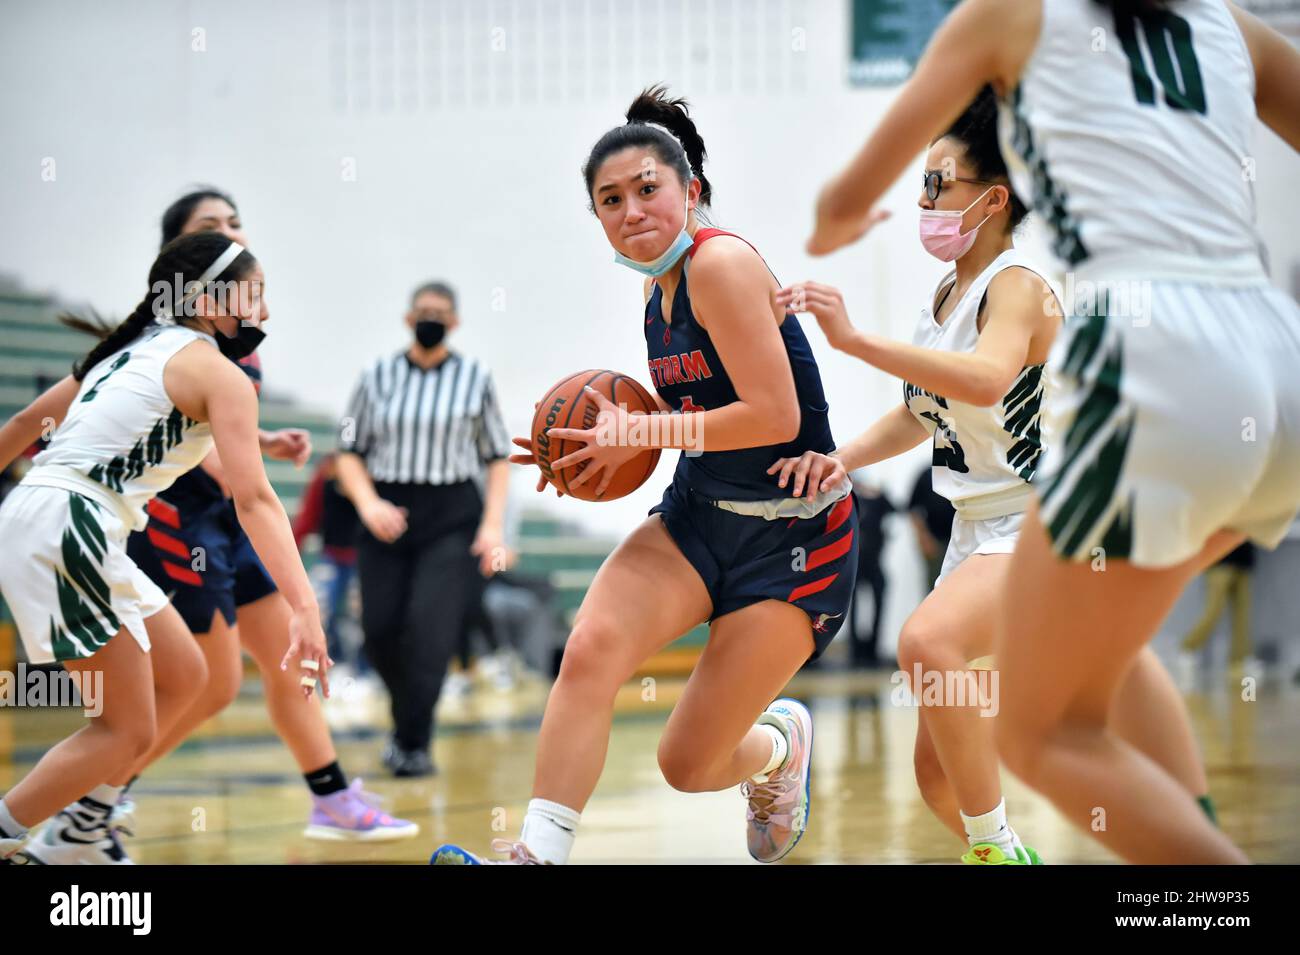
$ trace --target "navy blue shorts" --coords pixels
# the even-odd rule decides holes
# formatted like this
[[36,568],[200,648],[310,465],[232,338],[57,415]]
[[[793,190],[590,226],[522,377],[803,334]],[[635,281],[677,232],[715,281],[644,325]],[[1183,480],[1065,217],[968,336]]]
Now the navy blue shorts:
[[145,531],[130,534],[127,545],[128,556],[167,594],[191,631],[199,635],[212,629],[214,614],[219,612],[228,626],[236,622],[236,609],[277,591],[275,586],[237,520],[233,505],[225,498],[178,506],[156,497],[146,507],[149,518]]
[[709,621],[765,599],[789,602],[809,614],[815,646],[811,659],[819,658],[845,620],[855,585],[858,552],[856,503],[852,493],[815,517],[769,520],[716,508],[710,501],[676,481],[666,490],[663,498],[649,513],[659,513],[669,534],[704,582],[713,604]]

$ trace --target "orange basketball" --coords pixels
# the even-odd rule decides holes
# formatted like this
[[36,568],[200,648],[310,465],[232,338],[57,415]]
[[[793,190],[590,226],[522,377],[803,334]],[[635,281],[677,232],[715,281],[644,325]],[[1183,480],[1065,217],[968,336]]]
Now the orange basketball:
[[589,385],[617,405],[625,405],[630,413],[651,413],[660,410],[654,398],[634,379],[610,370],[587,370],[566,377],[550,389],[537,407],[531,429],[534,455],[545,478],[565,494],[586,501],[608,501],[623,497],[640,487],[651,475],[660,460],[660,448],[648,448],[622,465],[615,474],[604,494],[597,499],[594,492],[601,478],[595,478],[572,489],[569,482],[580,475],[590,462],[585,462],[553,472],[552,463],[581,448],[583,443],[569,440],[551,440],[548,434],[551,427],[587,429],[595,427],[599,408],[582,390]]

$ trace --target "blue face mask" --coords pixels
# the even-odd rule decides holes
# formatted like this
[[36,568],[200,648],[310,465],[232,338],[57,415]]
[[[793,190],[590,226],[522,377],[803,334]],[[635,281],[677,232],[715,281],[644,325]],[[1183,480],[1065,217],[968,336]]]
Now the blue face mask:
[[659,277],[665,273],[691,248],[694,240],[686,230],[686,223],[689,219],[689,199],[686,208],[686,216],[682,230],[673,243],[660,256],[649,262],[640,262],[629,258],[616,251],[614,262],[624,265],[650,277]]

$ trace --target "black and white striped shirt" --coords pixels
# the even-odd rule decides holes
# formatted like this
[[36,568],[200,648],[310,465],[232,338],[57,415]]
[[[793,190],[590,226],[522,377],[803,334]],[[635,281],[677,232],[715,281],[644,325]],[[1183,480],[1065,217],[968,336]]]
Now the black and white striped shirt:
[[453,353],[433,368],[423,369],[411,362],[404,351],[379,360],[361,376],[340,424],[339,450],[362,455],[372,480],[379,482],[442,485],[481,479],[484,464],[507,457],[512,447],[498,404],[492,374],[480,360]]

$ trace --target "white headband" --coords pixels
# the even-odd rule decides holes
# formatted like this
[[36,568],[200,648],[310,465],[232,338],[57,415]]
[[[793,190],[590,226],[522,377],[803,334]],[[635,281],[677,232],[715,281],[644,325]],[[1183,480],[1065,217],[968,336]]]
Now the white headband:
[[194,285],[188,289],[182,300],[182,304],[187,304],[196,298],[206,290],[207,286],[226,270],[233,261],[244,251],[244,247],[232,240],[230,244],[208,267],[200,276]]
[[[665,133],[669,136],[682,147],[684,153],[686,153],[686,149],[685,145],[679,137],[670,129],[660,124],[652,122],[639,120],[632,123],[634,125],[643,125],[657,129]],[[689,155],[688,157],[688,165],[689,163]]]
[[[207,286],[226,270],[235,259],[245,250],[243,246],[232,240],[229,245],[205,270],[183,296],[180,304],[184,306],[191,302],[206,290]],[[169,304],[157,318],[160,324],[174,324],[174,314]]]
[[226,250],[200,275],[198,282],[201,287],[205,287],[214,280],[244,251],[244,247],[232,240]]

